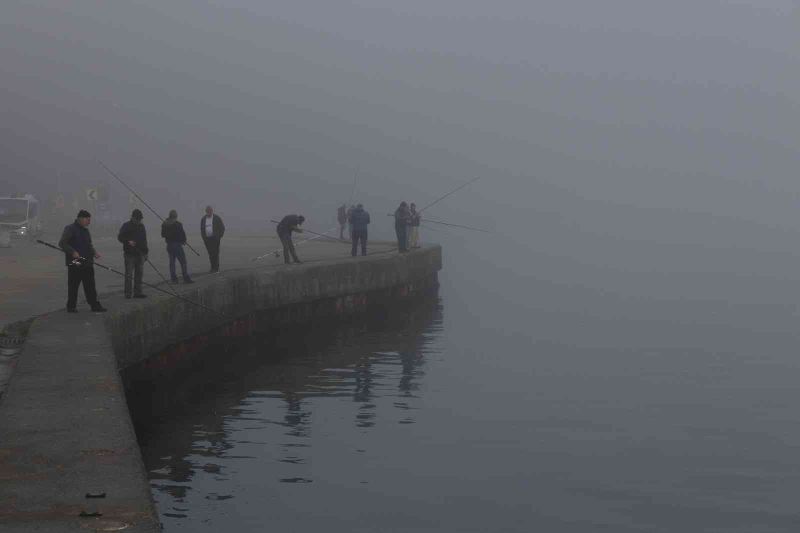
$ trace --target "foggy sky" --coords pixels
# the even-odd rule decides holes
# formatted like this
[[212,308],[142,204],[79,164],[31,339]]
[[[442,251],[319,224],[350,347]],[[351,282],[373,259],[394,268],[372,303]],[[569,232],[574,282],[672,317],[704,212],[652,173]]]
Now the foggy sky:
[[[61,172],[63,187],[73,180],[109,181],[94,161],[99,157],[125,177],[161,211],[176,207],[183,212],[209,202],[234,221],[257,221],[295,211],[332,221],[336,204],[348,199],[354,173],[359,172],[357,198],[375,213],[388,212],[402,199],[424,204],[464,180],[483,175],[482,182],[441,207],[441,215],[492,227],[529,227],[541,239],[559,241],[558,233],[545,229],[555,223],[641,238],[650,233],[692,232],[696,215],[797,229],[799,108],[798,4],[787,0],[718,1],[706,0],[507,1],[295,2],[152,0],[134,2],[6,0],[0,6],[0,186],[11,191],[50,195]],[[124,191],[110,181],[118,200]]]

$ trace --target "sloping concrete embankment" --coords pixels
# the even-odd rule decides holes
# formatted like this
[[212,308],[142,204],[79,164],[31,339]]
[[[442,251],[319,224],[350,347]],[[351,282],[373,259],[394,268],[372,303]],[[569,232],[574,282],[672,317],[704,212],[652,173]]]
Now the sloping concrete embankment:
[[441,248],[431,247],[403,255],[383,254],[363,258],[331,260],[289,267],[246,269],[210,276],[180,294],[186,298],[203,303],[222,315],[152,291],[144,303],[112,298],[103,300],[113,310],[107,315],[53,313],[37,319],[32,325],[23,353],[0,407],[0,530],[5,531],[160,531],[118,371],[135,365],[160,364],[188,356],[191,346],[199,346],[209,334],[245,336],[263,326],[359,312],[376,303],[389,303],[431,288],[441,267]]

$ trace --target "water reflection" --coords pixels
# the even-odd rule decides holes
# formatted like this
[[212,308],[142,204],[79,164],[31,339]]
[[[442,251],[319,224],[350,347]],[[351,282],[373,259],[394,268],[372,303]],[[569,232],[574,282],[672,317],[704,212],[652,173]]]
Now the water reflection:
[[[217,521],[211,507],[218,513],[232,512],[225,500],[233,500],[252,482],[264,482],[265,477],[282,484],[311,484],[319,480],[313,460],[337,454],[348,457],[366,453],[368,434],[383,424],[414,424],[426,354],[438,350],[436,345],[442,322],[442,310],[438,301],[429,301],[417,307],[332,328],[308,327],[269,333],[244,348],[203,356],[200,372],[162,382],[137,381],[130,386],[129,399],[152,487],[166,528],[197,531]],[[277,495],[262,490],[267,500]],[[269,513],[259,504],[256,509]]]

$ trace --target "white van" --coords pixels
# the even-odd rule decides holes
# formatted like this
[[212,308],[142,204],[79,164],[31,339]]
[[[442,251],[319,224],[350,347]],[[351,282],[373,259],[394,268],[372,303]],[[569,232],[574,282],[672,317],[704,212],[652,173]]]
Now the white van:
[[41,233],[41,224],[39,216],[39,202],[31,195],[25,195],[24,197],[16,198],[0,198],[0,233],[9,233],[12,238],[23,238],[32,239]]

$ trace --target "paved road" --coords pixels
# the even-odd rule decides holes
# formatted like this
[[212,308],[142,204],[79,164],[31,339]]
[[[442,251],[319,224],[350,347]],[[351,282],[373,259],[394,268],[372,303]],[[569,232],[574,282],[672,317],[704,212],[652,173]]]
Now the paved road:
[[[62,255],[42,245],[15,240],[11,248],[0,248],[0,332],[8,324],[62,309],[66,300],[66,269]],[[282,249],[275,235],[238,234],[230,229],[222,240],[220,265],[222,270],[249,268],[259,264],[282,265],[282,256],[270,255],[255,264],[253,258]],[[307,262],[349,255],[350,243],[317,239],[297,245],[299,259]],[[103,257],[98,261],[118,270],[123,270],[121,246],[114,237],[94,237],[95,247]],[[157,238],[159,227],[148,226],[150,242],[150,261],[168,278],[168,259],[163,239]],[[189,242],[202,255],[198,257],[186,248],[191,276],[199,278],[208,275],[209,265],[207,255],[201,240],[197,238]],[[122,292],[124,278],[96,267],[96,281],[101,303],[103,294]],[[383,242],[370,243],[370,253],[385,253],[394,249],[394,244]],[[159,276],[150,266],[145,265],[144,281],[153,284],[161,283]],[[60,235],[43,235],[42,240],[56,243]],[[296,243],[315,236],[307,233],[295,237]],[[79,293],[79,307],[84,306],[83,295]]]

